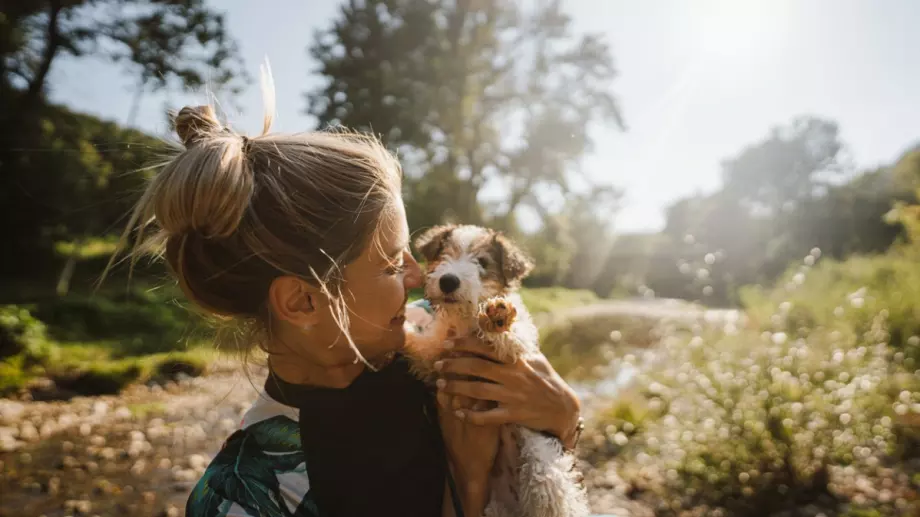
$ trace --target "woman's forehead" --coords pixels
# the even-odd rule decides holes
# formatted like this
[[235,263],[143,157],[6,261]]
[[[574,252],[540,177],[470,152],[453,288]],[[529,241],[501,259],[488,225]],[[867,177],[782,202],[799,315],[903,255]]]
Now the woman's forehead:
[[367,253],[372,260],[387,260],[408,247],[409,243],[409,232],[404,209],[400,203],[394,210],[388,210],[384,213],[372,241],[372,245],[368,247]]

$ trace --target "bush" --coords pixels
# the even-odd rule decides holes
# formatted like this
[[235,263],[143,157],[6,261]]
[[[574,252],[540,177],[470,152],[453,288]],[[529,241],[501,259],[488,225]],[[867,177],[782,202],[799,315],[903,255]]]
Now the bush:
[[[841,512],[872,508],[880,515],[906,515],[919,510],[916,490],[906,481],[911,473],[892,468],[901,453],[898,421],[920,417],[920,377],[904,370],[900,357],[888,346],[884,318],[877,315],[866,334],[853,338],[834,331],[813,331],[798,339],[781,332],[716,337],[708,341],[699,335],[688,340],[674,336],[664,339],[661,354],[665,364],[638,379],[638,390],[646,394],[648,411],[657,417],[642,416],[640,434],[619,437],[620,445],[629,444],[623,454],[623,478],[645,487],[652,478],[660,515],[768,516],[808,509],[803,515],[845,515]],[[610,420],[622,420],[623,411],[614,411]]]
[[91,296],[83,295],[71,295],[38,304],[35,315],[48,324],[50,335],[60,341],[119,340],[118,356],[141,355],[180,349],[185,343],[202,325],[203,320],[178,302],[175,293],[168,289],[150,290],[136,288],[126,292]]
[[44,324],[32,316],[27,309],[14,305],[0,306],[0,396],[14,392],[24,387],[40,371],[40,365],[56,359],[56,349],[46,336]]
[[14,356],[23,355],[27,362],[34,362],[48,354],[48,346],[45,325],[40,321],[31,315],[27,309],[14,305],[0,306],[0,360]]
[[892,346],[903,349],[915,361],[920,359],[920,265],[920,251],[913,249],[893,249],[886,255],[854,256],[844,261],[825,260],[813,267],[817,252],[806,258],[804,264],[790,268],[775,287],[767,290],[757,287],[742,289],[741,297],[750,317],[765,330],[782,331],[794,336],[810,329],[820,328],[840,332],[850,339],[857,338],[871,329],[874,317],[883,311],[887,316],[887,325]]

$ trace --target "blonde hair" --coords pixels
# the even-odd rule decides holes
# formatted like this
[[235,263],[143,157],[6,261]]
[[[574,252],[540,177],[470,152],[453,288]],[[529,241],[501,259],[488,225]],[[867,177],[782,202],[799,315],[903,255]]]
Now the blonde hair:
[[[343,293],[342,267],[356,259],[376,237],[380,219],[400,202],[401,170],[397,160],[372,136],[343,131],[331,131],[294,134],[268,134],[272,120],[271,110],[266,110],[262,135],[252,138],[238,134],[220,122],[210,106],[181,108],[173,122],[184,148],[147,186],[135,208],[121,243],[123,248],[130,233],[135,232],[132,263],[141,252],[154,249],[164,258],[188,299],[211,314],[237,320],[249,320],[267,328],[269,315],[267,300],[270,285],[277,276],[293,275],[321,288],[333,305],[333,315],[358,358],[363,361],[348,331],[348,312]],[[271,90],[262,93],[274,99]],[[145,237],[150,226],[155,232]]]

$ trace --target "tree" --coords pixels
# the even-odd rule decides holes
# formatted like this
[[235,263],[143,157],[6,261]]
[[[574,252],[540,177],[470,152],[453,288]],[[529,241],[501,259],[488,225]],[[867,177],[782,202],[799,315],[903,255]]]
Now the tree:
[[839,129],[835,122],[820,118],[803,116],[795,119],[787,126],[774,128],[767,138],[745,149],[738,156],[722,162],[724,190],[733,197],[738,199],[752,210],[762,212],[772,217],[793,209],[797,204],[820,195],[823,187],[828,185],[828,176],[842,172],[845,168],[840,156],[843,145],[839,139]]
[[213,87],[239,88],[234,82],[246,78],[235,42],[227,34],[223,15],[208,8],[203,0],[144,0],[137,2],[122,0],[42,0],[29,2],[5,1],[0,31],[0,73],[3,91],[22,90],[21,102],[28,106],[34,105],[44,94],[53,63],[62,55],[103,57],[126,65],[136,76],[141,87],[178,85],[187,88],[198,88],[207,82]]
[[[573,36],[558,1],[543,1],[530,11],[511,1],[443,0],[352,0],[345,4],[329,29],[318,33],[310,51],[319,64],[317,72],[326,78],[325,84],[308,94],[308,110],[323,126],[333,124],[374,131],[402,155],[407,170],[406,197],[411,226],[427,226],[451,217],[474,223],[490,222],[505,228],[513,228],[515,210],[525,205],[544,210],[547,197],[569,196],[573,192],[572,177],[582,155],[590,149],[589,128],[596,122],[623,123],[609,87],[616,74],[607,45],[596,35]],[[492,204],[484,204],[480,194],[492,182],[509,194]]]
[[203,0],[43,0],[30,2],[4,1],[0,10],[0,100],[0,202],[3,212],[0,224],[4,236],[18,243],[17,254],[5,254],[0,264],[24,278],[49,273],[55,249],[67,248],[67,261],[59,275],[58,290],[65,293],[83,244],[115,230],[117,221],[126,213],[143,177],[134,171],[161,161],[164,145],[145,135],[46,103],[50,70],[61,56],[106,58],[120,64],[137,78],[139,96],[148,86],[198,88],[207,82],[212,88],[227,88],[232,93],[247,80],[234,41],[227,35],[223,15],[208,8]]

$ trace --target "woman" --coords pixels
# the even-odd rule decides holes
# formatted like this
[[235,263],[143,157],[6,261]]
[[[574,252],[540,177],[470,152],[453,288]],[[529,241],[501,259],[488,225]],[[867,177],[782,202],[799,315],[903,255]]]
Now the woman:
[[[187,298],[210,313],[245,323],[268,356],[269,373],[264,392],[245,415],[240,429],[230,436],[190,495],[186,513],[191,517],[418,515],[481,515],[488,496],[487,480],[497,452],[499,424],[516,423],[553,434],[571,448],[576,435],[579,407],[575,395],[545,360],[500,365],[483,346],[470,340],[455,343],[456,355],[443,361],[442,371],[485,378],[490,383],[448,380],[440,385],[436,406],[426,388],[410,376],[400,355],[407,312],[425,315],[420,305],[406,307],[408,290],[420,286],[422,273],[409,251],[409,234],[402,200],[400,164],[371,137],[343,133],[267,134],[272,117],[266,116],[263,135],[249,140],[223,127],[209,107],[183,108],[175,118],[176,130],[185,148],[149,185],[136,208],[130,227],[141,235],[148,222],[157,228],[149,243],[165,245],[164,256]],[[483,389],[500,407],[484,413],[451,409],[450,395],[484,398]],[[150,248],[139,242],[134,250]]]

